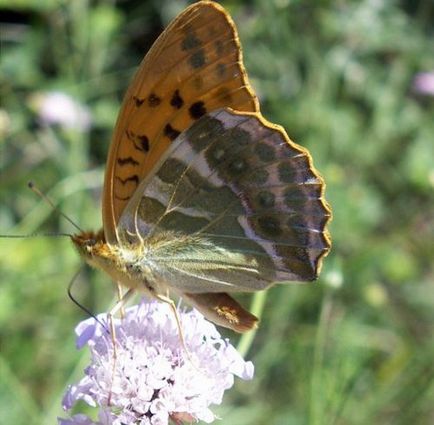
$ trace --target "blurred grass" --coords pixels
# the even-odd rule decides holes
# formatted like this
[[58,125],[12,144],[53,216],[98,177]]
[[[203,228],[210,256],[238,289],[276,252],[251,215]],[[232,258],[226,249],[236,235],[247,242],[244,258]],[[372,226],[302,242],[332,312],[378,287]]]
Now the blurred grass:
[[[338,2],[290,0],[223,1],[237,22],[244,48],[245,62],[267,118],[285,126],[291,138],[310,149],[316,165],[327,181],[327,197],[335,213],[331,228],[334,245],[318,285],[273,287],[267,294],[261,325],[247,356],[255,362],[256,376],[252,383],[238,383],[216,410],[225,424],[243,425],[394,424],[423,425],[434,422],[433,344],[434,274],[434,98],[413,93],[411,86],[415,73],[434,70],[433,38],[434,8],[432,1],[342,0]],[[110,2],[9,1],[1,0],[0,124],[1,174],[0,233],[19,234],[74,230],[25,188],[28,180],[33,180],[82,228],[100,227],[99,198],[106,152],[121,98],[136,65],[164,25],[186,4],[182,1]],[[4,424],[52,424],[61,413],[60,396],[85,359],[74,350],[73,326],[84,316],[66,297],[66,286],[81,265],[68,240],[38,237],[24,240],[0,239],[0,410]],[[30,101],[34,93],[60,89],[91,109],[93,124],[89,132],[41,126]],[[113,296],[111,284],[103,274],[84,270],[73,288],[77,298],[95,312],[106,310]]]

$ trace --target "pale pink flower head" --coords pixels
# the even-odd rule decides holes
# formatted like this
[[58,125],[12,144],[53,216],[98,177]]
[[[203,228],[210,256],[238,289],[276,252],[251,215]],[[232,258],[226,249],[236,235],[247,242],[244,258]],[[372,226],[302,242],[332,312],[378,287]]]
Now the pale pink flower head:
[[69,95],[59,91],[52,91],[50,92],[39,92],[31,96],[30,100],[30,104],[38,116],[40,122],[45,126],[57,125],[67,130],[87,131],[91,125],[91,113],[87,107]]
[[[77,384],[69,386],[63,400],[63,408],[68,411],[79,399],[98,409],[98,421],[94,422],[84,415],[76,415],[68,419],[59,419],[59,425],[136,425],[168,425],[170,420],[177,424],[196,422],[200,420],[210,424],[217,418],[209,408],[213,404],[220,404],[225,390],[233,386],[235,375],[246,380],[253,379],[253,363],[245,361],[227,339],[222,338],[214,325],[195,310],[178,312],[184,334],[185,348],[182,346],[174,315],[169,306],[159,302],[143,300],[140,304],[127,309],[124,319],[114,319],[116,334],[116,367],[113,375],[113,341],[108,331],[92,318],[82,322],[76,328],[78,348],[88,345],[91,355],[91,363],[85,370],[85,375]],[[100,315],[97,319],[107,324],[107,315]]]
[[434,96],[434,72],[420,72],[414,77],[413,84],[413,89],[416,93],[427,96]]

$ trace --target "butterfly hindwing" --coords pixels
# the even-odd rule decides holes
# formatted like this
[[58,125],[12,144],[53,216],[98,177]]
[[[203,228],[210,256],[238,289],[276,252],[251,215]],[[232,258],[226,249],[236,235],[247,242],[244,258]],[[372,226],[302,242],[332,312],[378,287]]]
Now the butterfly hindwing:
[[142,62],[124,99],[115,130],[107,164],[103,197],[103,216],[105,236],[109,243],[117,243],[116,228],[121,214],[137,187],[177,136],[203,115],[213,110],[227,106],[242,111],[259,111],[258,101],[248,82],[242,61],[242,56],[238,36],[232,19],[222,7],[214,2],[202,1],[189,7],[172,22],[156,41]]
[[173,234],[173,238],[191,237],[183,250],[178,247],[172,251],[159,250],[155,255],[155,263],[164,264],[165,281],[179,292],[196,293],[246,291],[260,290],[277,281],[308,281],[316,278],[323,256],[328,252],[330,245],[325,226],[331,214],[323,198],[323,182],[314,169],[307,151],[290,141],[283,129],[267,122],[257,114],[242,113],[224,109],[207,114],[179,136],[139,187],[120,220],[120,230],[130,234],[139,233],[141,238],[152,239],[166,232]]

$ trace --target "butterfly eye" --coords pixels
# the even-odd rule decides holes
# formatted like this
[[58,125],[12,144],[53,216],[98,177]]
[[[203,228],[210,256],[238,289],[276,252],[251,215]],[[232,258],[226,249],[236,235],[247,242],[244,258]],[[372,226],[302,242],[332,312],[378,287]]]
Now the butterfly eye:
[[84,241],[84,246],[87,252],[90,253],[95,245],[97,241],[93,238],[90,238]]
[[132,263],[127,263],[126,266],[127,271],[132,274],[135,273],[137,273],[139,271],[139,267],[136,264]]

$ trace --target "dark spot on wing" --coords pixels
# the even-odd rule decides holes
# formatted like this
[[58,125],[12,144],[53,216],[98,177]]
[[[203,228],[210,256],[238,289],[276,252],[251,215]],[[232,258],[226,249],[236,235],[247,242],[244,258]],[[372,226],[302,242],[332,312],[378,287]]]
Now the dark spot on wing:
[[129,157],[123,158],[117,158],[117,161],[118,165],[123,166],[129,164],[129,165],[138,166],[139,164],[139,162],[135,160],[130,156]]
[[185,169],[186,165],[180,161],[176,159],[172,158],[168,158],[164,163],[157,173],[158,176],[163,182],[172,184],[176,182]]
[[133,99],[135,103],[136,107],[140,107],[143,104],[144,100],[143,98],[138,98],[140,97],[133,96]]
[[217,164],[223,161],[225,158],[226,151],[222,148],[218,147],[215,147],[215,148],[211,150],[211,154],[213,159],[214,159]]
[[263,233],[264,234],[269,237],[275,237],[279,236],[282,232],[282,230],[279,221],[276,217],[270,216],[263,216],[258,218],[257,222],[259,226]]
[[137,212],[138,216],[144,221],[148,223],[155,223],[162,216],[163,216],[166,209],[160,202],[152,198],[147,197],[143,196],[140,201]]
[[270,162],[274,160],[276,156],[274,148],[268,144],[264,142],[260,142],[258,143],[257,143],[254,149],[255,153],[259,157],[261,161],[266,162]]
[[149,151],[149,141],[147,136],[145,135],[137,135],[133,132],[127,129],[126,128],[125,133],[126,137],[132,142],[134,147],[138,150],[142,152],[146,152]]
[[239,146],[244,147],[248,145],[252,142],[252,139],[250,134],[248,131],[236,127],[229,129],[227,132],[227,136],[228,140],[231,140],[231,144],[235,146]]
[[310,262],[308,251],[308,249],[301,247],[295,247],[293,251],[294,256],[298,259],[307,263],[308,262]]
[[126,201],[130,199],[131,197],[132,196],[121,197],[115,194],[114,193],[115,198],[122,201]]
[[170,124],[167,124],[164,128],[164,134],[172,141],[176,139],[179,136],[180,132],[172,127]]
[[205,107],[205,105],[203,101],[199,101],[192,104],[189,109],[190,116],[194,119],[197,119],[204,115],[207,111]]
[[186,137],[197,152],[203,149],[215,140],[215,138],[221,135],[224,131],[224,127],[221,121],[208,115],[202,118],[195,123],[188,129],[187,128]]
[[200,68],[204,66],[206,61],[205,58],[205,53],[203,49],[202,48],[193,53],[189,59],[189,61],[192,67],[196,69]]
[[310,184],[308,185],[302,185],[290,186],[285,190],[283,195],[284,197],[284,201],[286,205],[291,206],[293,202],[301,199],[320,199],[322,194],[322,184]]
[[309,255],[309,250],[305,248],[287,246],[278,244],[276,247],[276,253],[281,257],[285,258],[285,264],[288,269],[293,273],[297,275],[300,281],[308,281],[316,279],[317,275],[317,262],[315,257],[311,259]]
[[[146,152],[149,151],[149,140],[147,136],[145,135],[138,135],[137,138],[140,148],[139,150],[146,151]],[[137,145],[135,143],[135,145],[137,149]]]
[[138,175],[133,175],[124,179],[121,178],[117,176],[116,177],[117,180],[123,184],[121,185],[125,185],[130,182],[134,182],[137,186],[139,183],[139,179]]
[[275,196],[273,193],[269,191],[263,190],[264,191],[259,192],[257,196],[257,201],[260,207],[269,208],[274,206],[275,204]]
[[279,180],[284,183],[291,183],[295,181],[294,176],[295,171],[289,162],[281,162],[278,166],[278,170]]
[[184,102],[184,101],[180,95],[178,88],[174,93],[170,102],[171,106],[172,106],[177,109],[179,109],[183,106]]
[[193,49],[202,45],[202,44],[201,40],[197,37],[195,33],[191,31],[188,31],[184,39],[182,41],[181,46],[182,50],[189,50]]
[[161,102],[161,98],[156,95],[157,94],[151,93],[148,98],[148,105],[153,108],[159,106]]
[[234,175],[239,175],[241,174],[247,169],[248,165],[244,159],[242,158],[237,158],[231,162],[228,167],[228,172]]

